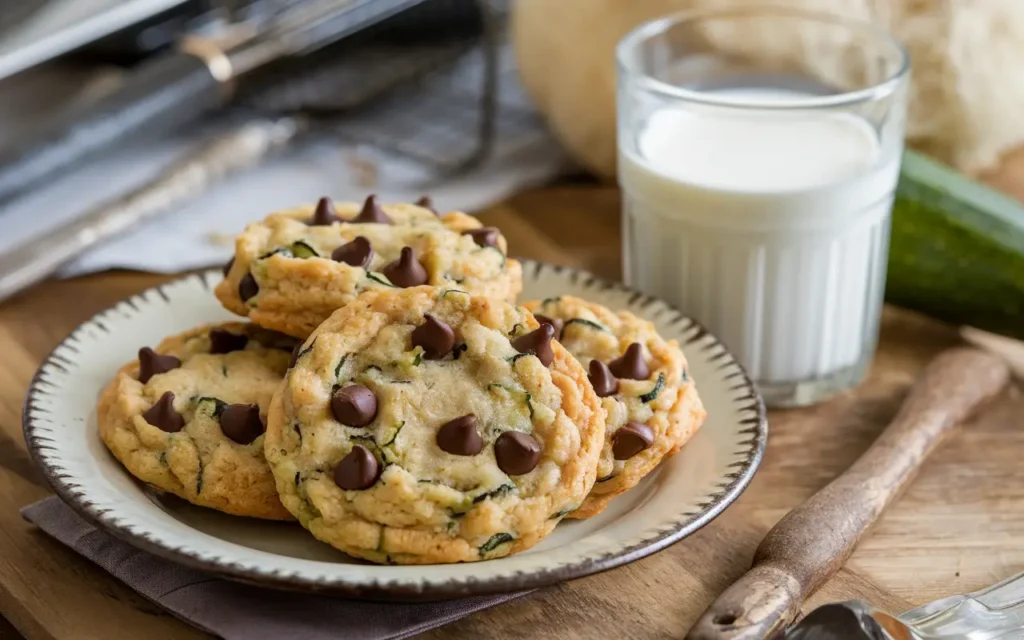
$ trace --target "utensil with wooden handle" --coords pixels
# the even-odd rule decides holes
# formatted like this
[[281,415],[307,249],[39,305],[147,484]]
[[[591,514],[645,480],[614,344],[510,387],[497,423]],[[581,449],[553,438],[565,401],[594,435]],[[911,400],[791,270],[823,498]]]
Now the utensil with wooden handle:
[[803,602],[844,564],[863,535],[914,476],[927,456],[949,432],[983,402],[998,393],[1009,379],[1009,370],[1004,361],[992,354],[969,348],[955,348],[941,354],[930,363],[911,391],[895,418],[866,452],[850,468],[775,525],[756,550],[752,568],[710,605],[686,637],[692,640],[748,640],[770,638],[782,633],[798,614]]

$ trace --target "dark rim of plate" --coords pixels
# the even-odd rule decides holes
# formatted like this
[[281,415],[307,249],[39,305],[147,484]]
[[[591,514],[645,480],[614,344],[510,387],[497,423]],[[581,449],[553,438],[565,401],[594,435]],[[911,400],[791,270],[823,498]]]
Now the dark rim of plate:
[[636,544],[568,565],[489,578],[454,578],[438,583],[423,580],[416,582],[381,579],[358,583],[335,579],[310,579],[215,558],[201,558],[186,548],[172,548],[110,515],[114,510],[101,507],[86,498],[87,492],[64,469],[49,460],[47,450],[54,450],[46,416],[37,403],[38,398],[51,394],[54,385],[46,379],[48,369],[66,370],[73,363],[59,352],[76,350],[71,344],[87,326],[109,332],[102,318],[125,305],[137,311],[152,292],[169,302],[165,288],[194,278],[209,290],[223,278],[219,270],[189,275],[131,296],[83,322],[54,348],[33,376],[23,407],[23,432],[30,454],[58,495],[87,521],[136,547],[206,573],[265,587],[370,599],[433,600],[534,589],[612,569],[660,551],[703,527],[730,505],[749,484],[762,459],[767,441],[768,427],[764,402],[743,367],[734,359],[723,344],[698,323],[657,298],[597,277],[583,270],[522,259],[524,274],[535,279],[547,271],[567,276],[572,284],[585,289],[614,290],[630,293],[628,303],[643,310],[660,303],[670,315],[668,323],[688,336],[682,347],[699,348],[720,370],[739,410],[748,416],[740,419],[743,451],[733,452],[745,458],[732,464],[724,482],[692,511],[684,513]]

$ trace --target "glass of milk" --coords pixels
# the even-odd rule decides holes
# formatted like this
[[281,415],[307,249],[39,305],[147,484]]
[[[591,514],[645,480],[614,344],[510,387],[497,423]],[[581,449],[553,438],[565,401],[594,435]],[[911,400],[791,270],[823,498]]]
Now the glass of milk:
[[619,179],[623,193],[624,274],[627,284],[670,301],[717,335],[738,357],[771,406],[807,406],[855,385],[863,379],[876,346],[885,278],[892,201],[899,170],[905,128],[908,58],[894,38],[870,25],[821,14],[783,9],[731,9],[671,16],[642,25],[622,39],[617,50]]

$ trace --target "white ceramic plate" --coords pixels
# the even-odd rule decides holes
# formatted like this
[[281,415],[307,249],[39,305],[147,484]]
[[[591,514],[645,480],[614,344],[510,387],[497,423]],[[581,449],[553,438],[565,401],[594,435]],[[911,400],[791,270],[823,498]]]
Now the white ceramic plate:
[[719,341],[666,303],[576,270],[524,261],[524,300],[572,293],[655,321],[663,337],[679,339],[709,416],[704,426],[682,451],[591,520],[562,522],[551,535],[532,549],[510,557],[474,563],[428,566],[377,566],[355,560],[312,538],[297,524],[265,522],[223,515],[152,491],[133,479],[106,450],[98,437],[94,405],[99,392],[121,364],[134,358],[138,348],[202,323],[232,319],[210,292],[222,276],[216,271],[190,276],[129,298],[79,326],[45,360],[30,386],[24,412],[24,432],[30,451],[60,496],[86,518],[114,535],[148,551],[218,575],[268,586],[374,598],[433,599],[533,588],[606,570],[645,557],[687,536],[714,518],[743,491],[758,466],[767,440],[767,426],[763,403],[743,370]]

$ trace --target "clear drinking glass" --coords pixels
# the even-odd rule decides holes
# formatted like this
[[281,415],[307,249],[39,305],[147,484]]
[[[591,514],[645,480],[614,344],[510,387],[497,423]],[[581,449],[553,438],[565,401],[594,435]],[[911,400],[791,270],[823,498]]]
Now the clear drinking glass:
[[622,39],[617,48],[619,181],[623,192],[624,273],[627,284],[669,300],[721,338],[745,366],[771,406],[809,405],[857,384],[865,374],[876,344],[885,278],[892,201],[902,152],[906,113],[908,58],[898,42],[873,26],[828,15],[785,9],[728,9],[671,16],[642,25]]

